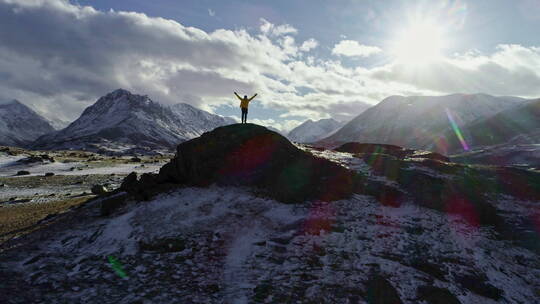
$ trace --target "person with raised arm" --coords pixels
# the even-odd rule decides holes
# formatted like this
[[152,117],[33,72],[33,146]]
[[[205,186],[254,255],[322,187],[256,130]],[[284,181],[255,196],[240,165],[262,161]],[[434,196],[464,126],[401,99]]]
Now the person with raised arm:
[[250,98],[249,99],[245,94],[243,98],[239,96],[236,92],[234,92],[235,96],[241,101],[240,104],[241,111],[242,115],[241,119],[242,121],[242,123],[247,123],[248,106],[250,101],[254,99],[257,95],[257,93],[255,94]]

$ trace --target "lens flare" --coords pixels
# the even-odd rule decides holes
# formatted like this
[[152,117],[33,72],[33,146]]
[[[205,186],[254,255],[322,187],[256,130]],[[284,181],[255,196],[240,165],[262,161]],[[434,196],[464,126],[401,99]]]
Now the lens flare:
[[445,111],[450,122],[452,128],[461,144],[464,150],[467,151],[469,150],[469,147],[464,138],[459,127],[452,116],[450,111],[446,108]]
[[108,255],[108,260],[115,273],[122,278],[126,278],[128,277],[126,273],[123,269],[122,264],[113,256]]

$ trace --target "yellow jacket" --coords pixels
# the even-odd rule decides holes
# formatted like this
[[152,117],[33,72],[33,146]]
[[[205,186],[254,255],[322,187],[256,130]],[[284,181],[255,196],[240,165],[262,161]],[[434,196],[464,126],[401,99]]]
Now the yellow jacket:
[[241,101],[240,106],[242,108],[246,108],[247,110],[249,102],[257,96],[257,94],[254,95],[250,98],[243,98],[241,97],[235,92],[236,97]]

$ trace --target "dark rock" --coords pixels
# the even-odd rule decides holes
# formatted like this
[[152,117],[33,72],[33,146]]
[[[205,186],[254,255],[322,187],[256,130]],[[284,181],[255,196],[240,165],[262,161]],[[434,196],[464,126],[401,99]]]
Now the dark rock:
[[100,195],[106,194],[108,193],[108,189],[105,186],[101,185],[94,185],[91,189],[91,191],[93,194]]
[[55,162],[55,159],[47,154],[41,154],[40,157],[44,160],[50,161],[51,162]]
[[395,288],[384,278],[378,275],[376,275],[369,280],[366,284],[367,298],[367,302],[371,304],[398,304],[402,302]]
[[349,142],[351,143],[346,143],[333,150],[340,152],[345,152],[357,154],[358,153],[368,153],[370,154],[375,153],[392,155],[392,156],[400,158],[404,157],[407,153],[406,150],[399,146],[384,144],[361,143],[355,142]]
[[125,205],[128,197],[128,194],[124,192],[119,192],[121,193],[116,193],[102,199],[100,208],[100,212],[102,216],[107,216],[109,215],[116,210]]
[[55,173],[51,172],[47,172],[46,174],[45,172],[45,177],[50,177],[55,175]]
[[420,286],[417,291],[417,298],[418,300],[427,302],[429,304],[461,304],[461,302],[451,293],[446,289],[433,286]]
[[282,136],[263,127],[251,124],[236,124],[218,128],[199,137],[183,143],[178,146],[175,158],[161,168],[157,181],[161,183],[168,182],[185,185],[206,186],[214,183],[224,185],[252,186],[260,189],[269,196],[281,201],[291,203],[317,199],[326,201],[340,199],[350,196],[353,191],[355,180],[355,173],[325,159],[318,158],[297,148]]
[[511,195],[524,200],[540,201],[540,173],[530,170],[513,167],[499,167],[494,172],[497,177],[497,185],[505,192]]
[[501,299],[503,294],[502,290],[495,287],[487,282],[488,278],[484,275],[473,274],[475,275],[467,275],[461,276],[456,278],[456,282],[457,282],[464,288],[468,289],[473,292],[477,294],[497,301]]
[[427,159],[440,161],[444,162],[448,162],[451,160],[449,158],[441,154],[435,152],[418,150],[406,149],[399,146],[386,144],[362,143],[355,142],[351,142],[342,145],[334,150],[340,152],[345,152],[364,155],[382,154],[386,155],[391,156],[398,159],[410,158]]
[[408,265],[425,273],[430,275],[442,281],[448,281],[445,277],[447,273],[447,272],[442,269],[439,265],[434,264],[427,261],[418,259],[413,261]]
[[29,164],[34,163],[40,163],[44,162],[43,158],[42,158],[38,156],[30,156],[25,158],[24,158],[17,161],[17,163]]
[[129,160],[132,162],[141,162],[142,160],[138,157],[133,157]]
[[121,187],[120,185],[120,190],[125,191],[131,193],[133,193],[138,187],[137,173],[135,172],[131,172],[130,174],[126,176],[122,182]]
[[7,186],[6,185],[2,183],[0,184],[0,188]]
[[22,171],[18,171],[16,175],[19,176],[25,175],[29,175],[30,173],[29,171],[21,170]]

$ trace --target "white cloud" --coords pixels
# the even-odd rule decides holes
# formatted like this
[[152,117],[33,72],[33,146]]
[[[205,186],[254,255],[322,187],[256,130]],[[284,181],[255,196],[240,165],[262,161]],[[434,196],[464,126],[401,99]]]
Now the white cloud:
[[371,46],[363,45],[353,40],[342,40],[337,44],[336,44],[332,50],[332,54],[337,55],[349,57],[368,57],[375,54],[382,52],[382,50],[375,46]]
[[209,16],[214,17],[216,15],[215,11],[209,8],[208,11]]
[[[285,112],[282,116],[263,123],[288,131],[303,118],[320,119],[330,116],[340,120],[350,119],[364,108],[363,102],[375,103],[390,95],[428,95],[462,92],[480,92],[499,95],[540,96],[540,48],[511,45],[501,45],[490,55],[474,52],[457,55],[421,69],[392,63],[371,68],[343,66],[339,61],[307,56],[302,53],[318,47],[316,39],[309,39],[298,45],[293,36],[298,31],[289,25],[274,25],[263,19],[259,33],[251,33],[244,29],[234,30],[219,29],[210,33],[174,21],[131,12],[102,12],[89,7],[73,5],[63,0],[42,0],[24,1],[0,0],[0,94],[2,100],[19,99],[53,118],[59,113],[62,119],[74,119],[87,106],[104,94],[121,87],[165,103],[187,102],[207,110],[226,104],[238,106],[231,92],[240,91],[246,94],[259,93],[258,100],[264,107]],[[375,47],[363,46],[353,41],[354,48],[333,49],[341,56],[365,56],[381,50]]]
[[496,95],[513,95],[525,97],[538,97],[540,93],[540,47],[526,47],[518,45],[498,45],[494,54],[486,55],[476,51],[463,54],[457,54],[450,58],[443,59],[422,68],[400,64],[392,64],[372,70],[373,77],[385,81],[392,81],[432,91],[446,93],[476,93],[481,92]]
[[295,34],[297,33],[297,29],[292,26],[288,24],[276,25],[271,23],[263,18],[260,19],[261,24],[260,26],[260,30],[263,34],[271,36],[280,36],[290,34]]
[[301,46],[299,48],[300,51],[307,52],[315,48],[319,45],[318,41],[312,38],[303,42]]

